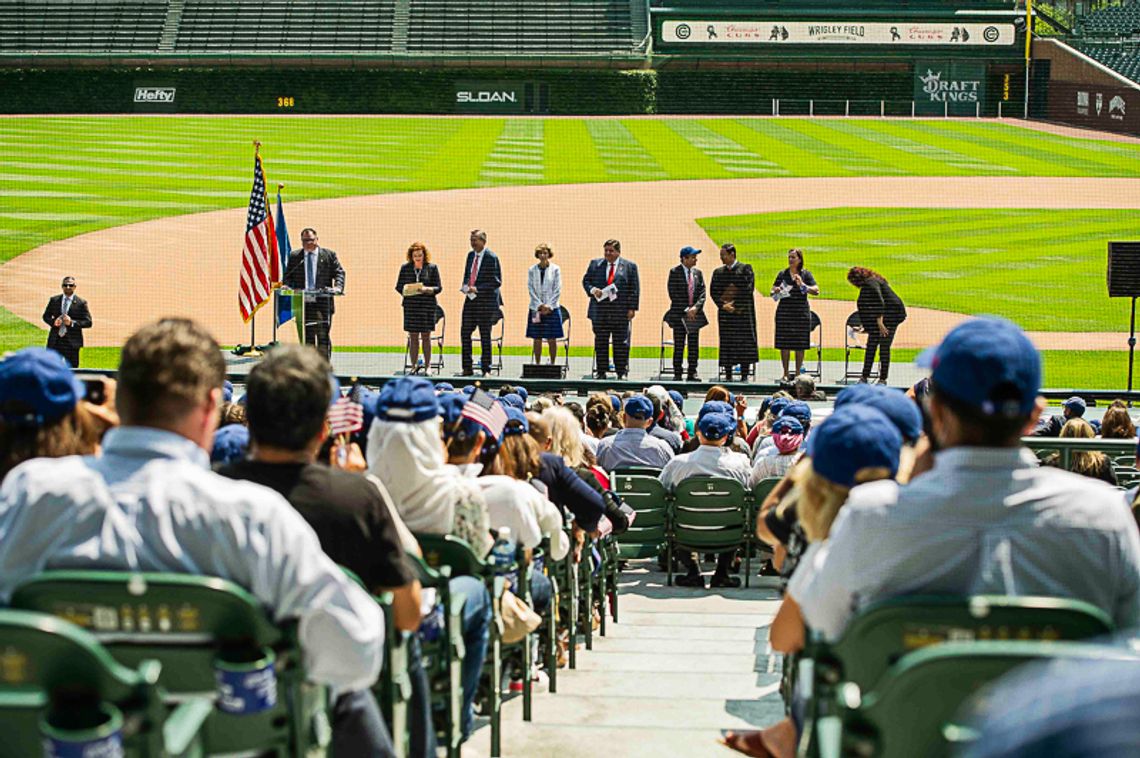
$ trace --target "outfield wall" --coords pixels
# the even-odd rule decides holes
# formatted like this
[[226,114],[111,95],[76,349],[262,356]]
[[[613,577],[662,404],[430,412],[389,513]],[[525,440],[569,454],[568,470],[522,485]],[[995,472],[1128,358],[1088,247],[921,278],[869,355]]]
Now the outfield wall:
[[[472,113],[582,115],[683,114],[772,114],[774,100],[781,100],[780,114],[802,114],[909,115],[912,100],[921,115],[996,115],[1000,99],[1020,100],[1022,78],[1016,65],[957,62],[938,58],[912,61],[742,65],[738,63],[685,63],[644,70],[517,68],[344,69],[184,68],[98,68],[0,69],[0,113],[249,113],[437,114]],[[972,98],[943,107],[945,95],[924,90],[932,72],[943,82],[967,82],[973,89]]]

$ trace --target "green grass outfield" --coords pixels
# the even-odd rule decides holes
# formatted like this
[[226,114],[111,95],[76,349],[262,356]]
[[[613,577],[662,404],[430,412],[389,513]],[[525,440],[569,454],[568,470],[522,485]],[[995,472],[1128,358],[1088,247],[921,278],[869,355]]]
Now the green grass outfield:
[[[62,117],[0,118],[0,263],[45,243],[104,228],[168,216],[246,206],[250,187],[252,139],[262,140],[268,184],[286,183],[286,201],[409,191],[513,185],[793,176],[1049,176],[1140,177],[1140,145],[1057,136],[991,121],[752,118],[682,119],[545,119],[452,118]],[[0,347],[40,343],[43,332],[0,309]],[[1038,250],[1044,231],[1021,248],[1014,229],[1005,246],[1021,261]],[[1044,261],[1041,276],[1062,281],[1069,270],[1066,261]],[[1081,319],[1100,315],[1053,314],[1058,320],[1048,328],[1076,328]],[[944,306],[957,311],[972,310],[973,295]],[[1118,328],[1114,310],[1103,319]],[[155,249],[156,266],[168,266]],[[1058,223],[1055,234],[1065,237],[1066,229]]]
[[[779,271],[783,252],[795,246],[804,251],[806,263],[827,299],[855,299],[858,291],[846,282],[846,270],[856,264],[883,271],[906,304],[963,313],[1001,315],[1030,330],[1084,332],[1127,330],[1130,301],[1108,297],[1105,279],[1106,240],[1135,239],[1140,231],[1140,210],[1117,210],[841,208],[813,211],[757,214],[701,219],[697,221],[717,244],[733,241],[742,259],[764,272]],[[772,281],[765,279],[756,286],[766,294]]]
[[[1046,388],[1095,389],[1118,389],[1126,386],[1127,372],[1127,351],[1042,351],[1044,376],[1043,383]],[[83,348],[82,367],[92,369],[117,369],[121,349],[108,347]],[[405,349],[401,346],[375,347],[348,347],[336,347],[336,352],[369,352],[400,353]],[[633,347],[630,357],[656,359],[659,354],[657,347]],[[891,358],[896,362],[912,362],[918,351],[910,349],[894,349]],[[832,362],[843,361],[843,351],[839,349],[824,349],[823,360]],[[503,351],[505,355],[531,355],[529,347],[505,347]],[[776,350],[763,348],[759,351],[761,360],[776,360],[780,357]],[[571,348],[571,356],[587,358],[592,355],[591,347]],[[701,348],[701,358],[717,358],[716,348]],[[444,352],[449,355],[459,355],[459,347],[447,347]]]

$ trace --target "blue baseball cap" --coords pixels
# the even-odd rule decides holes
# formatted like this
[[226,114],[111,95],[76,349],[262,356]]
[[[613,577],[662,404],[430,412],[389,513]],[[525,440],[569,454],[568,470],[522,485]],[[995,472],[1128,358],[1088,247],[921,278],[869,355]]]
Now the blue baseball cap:
[[224,380],[222,390],[222,399],[226,402],[231,402],[233,398],[233,383],[228,380]]
[[720,440],[731,435],[736,425],[736,421],[734,417],[728,414],[715,412],[707,414],[698,420],[697,429],[705,438],[713,441]]
[[611,393],[609,396],[612,408],[614,412],[620,412],[622,409],[622,405],[621,398],[616,394]]
[[469,396],[473,395],[477,390],[477,386],[469,384],[462,387],[461,391],[464,395]]
[[450,383],[446,382],[439,382],[435,384],[435,389],[437,393],[454,392],[455,390],[454,386]]
[[800,401],[792,401],[783,409],[782,417],[791,417],[796,419],[802,424],[810,423],[812,418],[812,412],[810,407],[807,403]]
[[1093,428],[1094,432],[1099,435],[1101,432],[1102,421],[1099,419],[1092,419],[1088,421],[1089,425]]
[[511,406],[505,408],[507,419],[503,432],[504,436],[517,435],[529,433],[530,428],[525,413],[521,410]]
[[626,416],[636,419],[643,420],[649,419],[653,417],[653,408],[651,400],[647,396],[640,394],[629,397],[626,401],[624,407],[624,412]]
[[667,393],[670,398],[679,410],[683,410],[684,398],[678,390],[668,390]]
[[795,418],[791,416],[784,416],[774,422],[772,428],[772,434],[803,434],[803,425]]
[[1069,398],[1062,403],[1062,406],[1070,411],[1071,415],[1078,418],[1083,417],[1086,409],[1086,403],[1082,397],[1074,396]]
[[524,387],[520,386],[515,386],[513,389],[514,393],[518,395],[522,398],[524,402],[529,399],[529,393]]
[[460,393],[445,393],[438,396],[438,401],[440,408],[440,414],[443,420],[444,424],[450,426],[460,419],[463,407],[467,401],[467,397]]
[[706,415],[713,413],[719,413],[734,416],[734,411],[731,405],[722,401],[708,401],[702,405],[698,412],[697,422]]
[[407,423],[423,421],[440,416],[440,405],[430,381],[422,377],[411,376],[393,379],[383,386],[376,403],[376,415],[386,421]]
[[514,408],[521,411],[525,409],[525,400],[519,395],[513,392],[504,395],[498,398],[499,402],[511,408]]
[[784,411],[792,401],[788,397],[779,396],[771,399],[768,409],[774,416],[778,418],[782,415]]
[[892,478],[897,474],[902,435],[888,417],[877,409],[863,405],[850,404],[838,409],[814,429],[807,442],[807,453],[811,458],[813,469],[827,480],[849,488],[855,485],[857,472],[865,468],[880,467],[888,469]]
[[1019,327],[1005,319],[986,317],[968,320],[951,330],[939,345],[920,354],[916,360],[917,365],[932,369],[931,380],[936,392],[947,396],[987,416],[1014,418],[1028,415],[1034,407],[1041,382],[1041,361],[1037,349]]
[[899,390],[882,385],[856,384],[845,388],[837,395],[834,406],[837,410],[847,405],[861,405],[876,408],[882,412],[897,426],[905,442],[912,443],[920,437],[923,431],[923,422],[921,413],[916,403]]
[[691,255],[699,255],[702,251],[699,249],[690,246],[686,246],[680,249],[679,257],[683,259],[684,258]]
[[61,354],[53,350],[35,347],[19,350],[0,362],[0,402],[16,401],[10,410],[3,412],[2,417],[5,422],[16,425],[40,426],[58,420],[74,409],[79,401],[85,397],[85,386],[78,380]]
[[211,463],[229,464],[243,459],[249,447],[250,441],[250,436],[248,428],[241,424],[229,424],[216,430],[214,435],[213,446],[210,457]]

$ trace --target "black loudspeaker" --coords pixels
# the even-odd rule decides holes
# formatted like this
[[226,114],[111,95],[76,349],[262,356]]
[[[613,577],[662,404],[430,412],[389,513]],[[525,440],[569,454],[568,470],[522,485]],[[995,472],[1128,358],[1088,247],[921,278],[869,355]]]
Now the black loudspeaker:
[[1108,242],[1107,284],[1110,297],[1140,297],[1140,242]]
[[522,379],[559,379],[563,378],[564,365],[554,364],[523,364]]

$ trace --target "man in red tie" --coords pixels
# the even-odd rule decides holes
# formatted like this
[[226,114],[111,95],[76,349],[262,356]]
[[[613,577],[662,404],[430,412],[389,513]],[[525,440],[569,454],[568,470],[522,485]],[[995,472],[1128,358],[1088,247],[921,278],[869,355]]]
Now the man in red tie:
[[604,242],[604,258],[592,260],[582,280],[583,287],[590,299],[588,313],[595,334],[596,378],[605,379],[610,361],[610,342],[613,342],[613,364],[619,379],[627,378],[629,364],[630,338],[630,323],[639,307],[639,277],[637,265],[621,257],[621,246],[619,240],[611,239]]
[[462,314],[461,331],[462,376],[473,376],[472,338],[475,328],[479,328],[481,345],[481,371],[485,377],[492,369],[492,339],[491,334],[493,326],[501,317],[501,271],[498,258],[491,250],[486,248],[486,232],[476,229],[470,233],[471,250],[468,254],[460,290],[465,297]]
[[697,258],[702,250],[687,246],[680,250],[680,264],[670,270],[667,286],[671,306],[663,318],[673,330],[673,373],[676,381],[681,381],[683,362],[686,345],[688,349],[687,381],[700,381],[697,371],[699,355],[699,330],[709,323],[703,311],[706,300],[706,288],[702,272],[696,268]]

